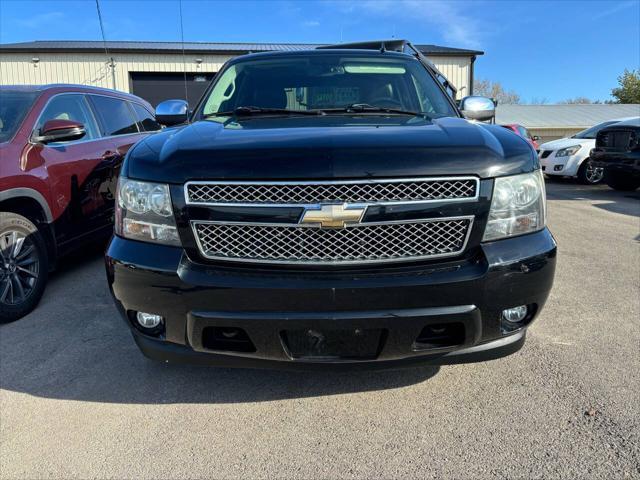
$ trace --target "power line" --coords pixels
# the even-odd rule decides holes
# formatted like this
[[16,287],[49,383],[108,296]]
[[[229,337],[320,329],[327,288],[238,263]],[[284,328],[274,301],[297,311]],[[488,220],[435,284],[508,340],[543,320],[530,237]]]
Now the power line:
[[179,9],[180,25],[181,41],[183,61],[184,86],[185,90],[185,99],[187,103],[189,103],[188,96],[187,82],[186,63],[186,59],[184,39],[183,17],[182,10],[182,0],[179,0]]
[[99,0],[95,0],[97,11],[100,28],[107,61],[107,65],[110,67],[112,76],[112,87],[115,91],[116,87],[115,70],[115,66],[113,58],[109,56],[106,38],[104,28],[102,16],[100,7]]

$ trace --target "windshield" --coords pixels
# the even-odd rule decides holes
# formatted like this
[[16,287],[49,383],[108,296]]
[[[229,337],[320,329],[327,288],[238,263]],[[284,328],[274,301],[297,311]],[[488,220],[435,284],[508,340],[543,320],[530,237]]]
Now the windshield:
[[225,112],[232,112],[240,107],[256,107],[264,109],[285,109],[294,111],[315,111],[347,108],[353,104],[422,113],[432,117],[455,116],[456,112],[444,94],[422,65],[414,58],[360,56],[333,53],[259,59],[236,63],[227,68],[219,77],[204,103],[201,115],[210,116]]
[[35,92],[27,92],[9,91],[0,89],[0,143],[10,141],[22,122],[38,94]]
[[599,131],[607,126],[618,122],[616,121],[608,121],[596,125],[590,128],[577,133],[571,138],[586,139],[595,139]]

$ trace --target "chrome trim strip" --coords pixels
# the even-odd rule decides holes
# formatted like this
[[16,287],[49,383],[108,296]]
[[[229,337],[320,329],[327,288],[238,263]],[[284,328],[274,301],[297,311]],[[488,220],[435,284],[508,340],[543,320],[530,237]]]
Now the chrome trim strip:
[[464,202],[477,201],[479,197],[480,178],[473,176],[455,176],[453,177],[422,177],[391,179],[338,180],[298,181],[189,181],[184,184],[184,197],[186,205],[226,207],[257,207],[316,208],[323,204],[331,204],[331,201],[313,203],[309,204],[303,203],[257,203],[235,202],[198,202],[190,201],[188,191],[189,185],[255,185],[260,186],[283,185],[344,185],[416,182],[458,181],[471,180],[475,182],[475,196],[471,197],[406,201],[382,201],[348,202],[337,200],[332,203],[346,203],[350,205],[386,205],[417,204],[443,202]]
[[301,224],[259,223],[212,221],[205,221],[191,220],[191,229],[201,255],[205,258],[218,261],[270,264],[305,265],[332,265],[336,266],[345,265],[354,265],[384,263],[404,262],[451,257],[460,255],[465,251],[474,225],[475,216],[466,216],[435,218],[425,219],[363,223],[346,226],[346,228],[393,224],[434,223],[444,221],[469,220],[469,224],[463,244],[459,251],[441,254],[426,255],[387,259],[335,261],[284,260],[270,260],[224,257],[206,254],[204,250],[196,228],[196,224],[210,224],[227,225],[250,226],[271,226],[297,228],[319,228],[312,225],[306,227]]

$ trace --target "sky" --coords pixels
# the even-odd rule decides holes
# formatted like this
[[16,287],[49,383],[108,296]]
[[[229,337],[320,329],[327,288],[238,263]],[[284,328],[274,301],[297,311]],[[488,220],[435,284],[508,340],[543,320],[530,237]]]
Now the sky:
[[[184,41],[298,43],[329,43],[405,37],[417,45],[423,43],[482,50],[486,53],[476,61],[475,77],[501,82],[505,88],[516,91],[525,103],[541,99],[552,103],[579,96],[606,101],[624,69],[640,69],[640,0],[568,0],[552,1],[502,0],[495,1],[405,0],[348,0],[226,1],[183,0]],[[40,40],[101,40],[95,0],[56,1],[0,0],[0,43]],[[102,12],[107,40],[180,41],[179,0],[99,0]]]

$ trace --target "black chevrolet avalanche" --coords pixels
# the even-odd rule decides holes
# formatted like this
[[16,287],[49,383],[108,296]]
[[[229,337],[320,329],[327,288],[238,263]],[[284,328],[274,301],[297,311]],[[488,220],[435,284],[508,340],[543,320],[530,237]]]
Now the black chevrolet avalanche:
[[499,126],[479,122],[493,117],[494,102],[483,97],[465,97],[458,106],[452,99],[453,86],[408,42],[340,45],[306,51],[251,54],[228,61],[191,113],[184,101],[170,100],[157,106],[157,121],[171,127],[138,143],[129,151],[119,178],[115,233],[106,255],[107,276],[116,304],[143,353],[154,360],[226,366],[281,368],[391,368],[423,363],[442,364],[487,360],[514,353],[524,344],[526,329],[539,314],[553,285],[557,244],[546,226],[545,188],[536,153],[526,140]]

